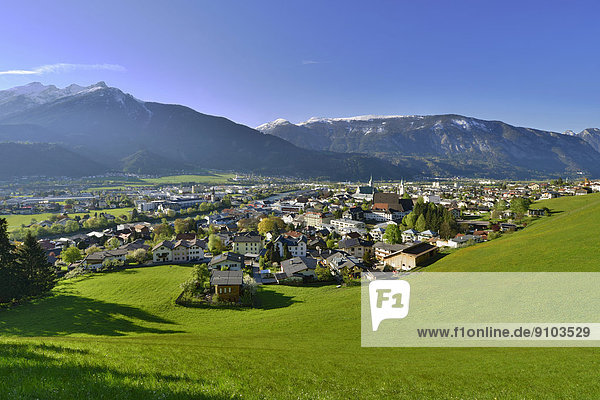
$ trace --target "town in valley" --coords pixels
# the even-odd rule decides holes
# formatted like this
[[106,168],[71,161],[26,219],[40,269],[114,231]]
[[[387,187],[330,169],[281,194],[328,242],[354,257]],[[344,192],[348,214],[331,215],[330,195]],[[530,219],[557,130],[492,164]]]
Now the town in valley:
[[[368,182],[322,182],[280,177],[274,178],[231,173],[209,174],[218,180],[212,183],[203,176],[172,176],[134,183],[126,176],[51,179],[41,190],[40,179],[8,181],[1,193],[0,215],[7,219],[10,237],[16,246],[29,234],[34,235],[59,276],[71,276],[166,264],[196,265],[205,269],[206,287],[197,288],[195,296],[210,301],[241,304],[244,282],[254,285],[327,283],[345,285],[360,278],[361,273],[379,271],[400,273],[424,268],[457,249],[492,240],[527,227],[529,221],[550,216],[551,211],[544,204],[544,200],[564,196],[578,196],[600,191],[600,182],[584,179],[519,182],[475,179],[435,179],[419,181],[374,181],[372,177]],[[124,180],[119,185],[104,183]]]

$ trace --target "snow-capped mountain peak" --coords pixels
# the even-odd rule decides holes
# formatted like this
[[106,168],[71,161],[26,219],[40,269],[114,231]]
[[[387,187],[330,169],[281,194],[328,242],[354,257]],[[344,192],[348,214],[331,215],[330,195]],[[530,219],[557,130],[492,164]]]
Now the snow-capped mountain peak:
[[335,118],[311,117],[307,121],[297,124],[300,125],[304,125],[314,123],[323,123],[342,122],[365,121],[371,121],[387,119],[417,118],[420,116],[400,115],[362,115],[360,116],[347,117]]
[[258,126],[255,129],[259,131],[269,130],[279,126],[288,125],[292,125],[292,123],[282,118],[279,118],[275,120]]

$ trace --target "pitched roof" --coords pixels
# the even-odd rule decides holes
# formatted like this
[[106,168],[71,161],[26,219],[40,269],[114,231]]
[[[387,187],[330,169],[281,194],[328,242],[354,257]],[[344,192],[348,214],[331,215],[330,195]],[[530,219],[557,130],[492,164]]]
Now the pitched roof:
[[85,261],[103,261],[107,258],[112,257],[116,257],[123,256],[127,254],[127,250],[119,249],[116,249],[112,250],[107,250],[93,253],[88,255],[85,259]]
[[241,271],[230,270],[226,271],[216,270],[211,271],[210,284],[213,285],[242,285],[243,279],[243,272]]
[[161,247],[162,246],[166,247],[170,249],[173,249],[174,245],[173,241],[165,240],[160,242],[152,248],[152,251],[154,251]]
[[281,262],[281,266],[284,272],[289,276],[302,271],[309,270],[314,270],[317,264],[317,260],[313,258],[303,257],[295,257]]
[[391,244],[385,243],[380,241],[380,242],[375,243],[372,248],[379,248],[384,250],[389,251],[395,252],[400,251],[408,247],[409,247],[409,245],[401,244]]
[[197,246],[203,249],[206,249],[206,242],[203,240],[198,239],[194,239],[192,240],[180,240],[176,242],[173,244],[173,248],[175,248],[181,246],[189,248],[190,247]]
[[344,239],[338,242],[338,247],[341,248],[349,248],[358,246],[371,247],[373,244],[373,242],[367,241],[360,238],[347,238],[349,239]]
[[232,240],[235,243],[242,243],[259,242],[263,239],[262,238],[258,233],[254,232],[246,232],[234,236]]
[[406,254],[417,255],[430,251],[437,248],[437,247],[427,243],[423,242],[424,243],[419,243],[408,247],[403,250],[401,251]]
[[244,256],[240,254],[233,252],[226,252],[228,253],[223,253],[212,258],[210,262],[209,261],[209,265],[213,265],[226,261],[232,261],[242,263],[244,262]]
[[289,246],[296,246],[301,242],[307,243],[307,239],[306,236],[302,235],[301,236],[297,238],[291,237],[287,237],[283,235],[281,235],[276,238],[274,242],[281,242],[282,244],[286,244]]

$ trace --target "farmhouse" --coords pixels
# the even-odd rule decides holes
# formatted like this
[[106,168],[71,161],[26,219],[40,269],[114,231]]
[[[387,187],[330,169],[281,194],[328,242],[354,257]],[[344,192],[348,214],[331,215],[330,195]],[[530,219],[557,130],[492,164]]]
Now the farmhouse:
[[307,249],[307,240],[306,236],[300,234],[300,235],[296,237],[287,235],[281,235],[273,242],[276,247],[275,248],[279,251],[280,257],[284,257],[284,249],[286,245],[289,251],[292,256],[305,257]]
[[438,247],[425,243],[419,243],[408,247],[398,252],[392,254],[384,258],[383,262],[397,270],[410,270],[425,263],[437,254]]
[[254,232],[246,232],[233,237],[233,251],[240,254],[258,254],[263,246],[263,239],[258,233]]
[[184,262],[202,260],[204,257],[204,249],[206,249],[206,243],[202,240],[195,239],[191,240],[163,241],[157,244],[152,250],[154,263],[173,261]]
[[241,287],[243,282],[243,272],[240,270],[228,270],[226,271],[216,270],[211,271],[210,283],[211,287],[220,300],[235,302],[238,302],[240,298]]
[[390,255],[400,251],[410,246],[409,245],[403,244],[391,244],[385,243],[380,241],[374,244],[373,247],[374,255],[377,260],[382,261],[386,257]]
[[281,262],[281,268],[288,278],[294,276],[305,277],[309,277],[316,278],[315,269],[317,264],[317,260],[313,258],[303,257],[295,257],[288,260]]
[[367,241],[360,238],[351,238],[347,239],[339,240],[338,247],[339,249],[353,256],[357,257],[362,258],[366,251],[370,249],[373,245],[373,242]]
[[360,260],[353,256],[351,256],[342,252],[336,252],[327,257],[325,261],[326,265],[330,268],[330,270],[339,275],[342,275],[344,271],[354,276],[358,276],[361,272],[365,270],[365,266]]
[[127,252],[126,250],[118,249],[110,250],[102,251],[90,254],[81,262],[81,265],[89,269],[100,269],[105,262],[116,260],[124,262]]
[[442,240],[437,240],[436,244],[438,247],[442,247],[459,248],[467,246],[473,243],[477,243],[483,240],[481,235],[472,235],[458,235],[454,238],[450,239],[446,241]]
[[233,252],[226,252],[228,253],[223,253],[212,258],[208,265],[210,269],[226,270],[237,271],[241,271],[244,265],[244,256],[240,254]]

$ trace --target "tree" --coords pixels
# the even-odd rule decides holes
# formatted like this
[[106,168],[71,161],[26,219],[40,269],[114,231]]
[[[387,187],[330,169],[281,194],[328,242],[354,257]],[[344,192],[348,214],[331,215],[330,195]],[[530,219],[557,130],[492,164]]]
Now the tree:
[[418,218],[416,214],[414,212],[410,212],[409,214],[404,217],[402,223],[410,229],[414,227],[417,219]]
[[258,228],[258,220],[255,218],[243,218],[239,220],[237,224],[239,229],[243,231],[256,231]]
[[195,225],[195,224],[194,220],[190,218],[184,219],[179,218],[174,221],[174,230],[175,234],[178,234],[187,233],[194,229]]
[[49,262],[45,252],[37,241],[36,237],[28,232],[22,245],[17,248],[15,261],[19,273],[23,278],[22,296],[35,296],[43,294],[52,289],[56,284],[57,279],[56,274],[56,270],[53,265]]
[[394,244],[400,243],[402,242],[402,238],[400,230],[397,224],[389,224],[386,228],[385,232],[383,236],[383,240],[387,243]]
[[142,248],[140,248],[130,252],[131,256],[131,258],[139,264],[143,264],[145,262],[149,259],[149,256],[148,251]]
[[279,233],[281,229],[285,228],[285,224],[281,218],[277,217],[268,217],[262,219],[258,224],[258,230],[260,234],[264,235],[269,232],[273,234]]
[[448,221],[444,221],[440,226],[439,233],[440,237],[444,239],[448,239],[452,237],[452,232],[450,224]]
[[415,229],[420,232],[426,230],[426,221],[423,213],[418,218],[415,225]]
[[132,221],[136,221],[138,220],[140,216],[136,208],[133,208],[131,212],[131,215],[130,220]]
[[102,249],[96,245],[89,246],[91,247],[86,248],[85,253],[88,255],[98,252],[102,251]]
[[197,265],[194,267],[193,278],[198,282],[201,287],[204,287],[204,283],[210,281],[210,272],[208,268],[207,264],[203,263],[204,264]]
[[72,220],[65,222],[65,229],[64,229],[66,233],[70,233],[78,231],[80,228],[79,222]]
[[163,223],[155,227],[154,228],[154,241],[157,242],[163,240],[167,240],[171,239],[174,233],[174,231],[172,227],[168,224],[164,222]]
[[225,248],[220,237],[214,234],[209,235],[208,247],[209,249],[213,255],[216,255],[222,253]]
[[366,249],[363,255],[363,264],[364,262],[365,266],[370,267],[374,264],[374,262],[371,250],[367,249]]
[[330,281],[334,278],[333,277],[328,267],[318,264],[316,268],[315,267],[315,272],[318,281]]
[[7,302],[17,297],[18,294],[16,290],[17,279],[14,261],[14,248],[10,243],[7,230],[7,222],[5,218],[0,218],[0,303]]
[[529,208],[531,204],[531,202],[529,198],[515,198],[511,200],[510,205],[510,209],[517,214],[518,214],[522,215],[526,213]]
[[105,243],[105,247],[108,249],[114,249],[118,248],[121,244],[118,238],[114,237],[112,237]]
[[288,260],[288,259],[292,258],[291,254],[289,250],[288,244],[286,243],[284,243],[283,248],[283,258],[284,260]]
[[271,262],[273,262],[277,263],[281,262],[281,255],[279,250],[276,246],[275,248],[274,246],[273,251],[271,258]]
[[74,246],[71,246],[61,252],[61,257],[64,262],[68,264],[71,264],[76,262],[82,259],[83,257],[81,253],[81,250]]
[[494,204],[494,210],[499,211],[505,211],[507,208],[508,210],[508,205],[506,201],[504,200],[500,200]]

